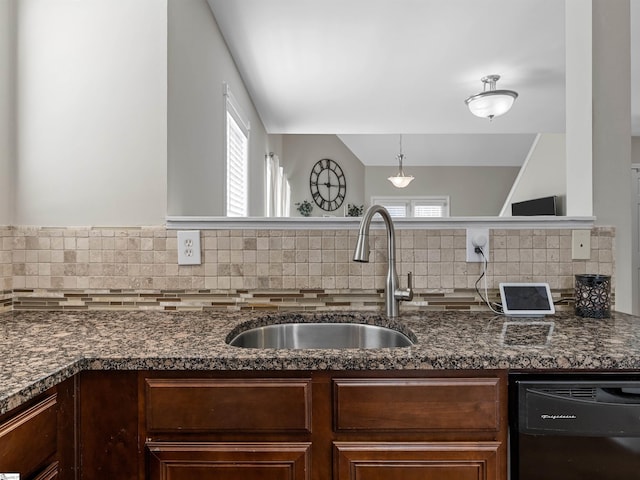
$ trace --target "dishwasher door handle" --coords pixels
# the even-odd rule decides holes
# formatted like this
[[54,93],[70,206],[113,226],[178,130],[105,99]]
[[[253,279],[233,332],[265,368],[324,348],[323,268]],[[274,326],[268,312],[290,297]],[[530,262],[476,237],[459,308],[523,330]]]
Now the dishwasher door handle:
[[631,403],[635,403],[640,404],[640,387],[615,387],[613,388],[598,388],[598,392],[596,395],[596,401],[603,401],[626,404]]
[[598,392],[603,400],[565,397],[551,394],[531,388],[524,388],[521,392],[519,403],[519,428],[522,433],[562,435],[593,436],[640,436],[640,403],[637,396],[631,395],[633,401],[622,402],[623,396]]

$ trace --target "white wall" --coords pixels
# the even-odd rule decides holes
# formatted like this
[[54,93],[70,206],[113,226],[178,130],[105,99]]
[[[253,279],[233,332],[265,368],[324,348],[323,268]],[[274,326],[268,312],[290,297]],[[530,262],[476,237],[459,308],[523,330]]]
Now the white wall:
[[[630,0],[620,0],[613,2],[606,0],[593,0],[593,190],[594,208],[597,224],[614,226],[616,230],[615,245],[615,310],[631,314],[634,292],[638,291],[632,268],[633,252],[632,248],[631,213],[632,202],[630,177],[631,159],[631,109],[630,26]],[[615,88],[612,88],[612,79],[615,79]]]
[[249,153],[250,157],[249,214],[255,216],[264,216],[264,155],[277,149],[269,145],[269,139],[220,32],[206,0],[168,0],[168,215],[224,215],[225,178],[224,167],[224,120],[225,104],[223,94],[223,81],[227,84],[251,122]]
[[518,167],[467,167],[463,166],[449,167],[438,166],[418,167],[412,166],[404,168],[405,173],[414,175],[415,179],[406,188],[400,189],[395,188],[386,178],[397,173],[397,166],[393,167],[367,167],[365,175],[365,204],[369,206],[371,195],[392,196],[437,196],[448,195],[450,199],[450,216],[497,216],[518,172]]
[[564,204],[566,197],[567,182],[566,175],[566,147],[564,134],[541,134],[522,167],[504,206],[504,216],[511,216],[511,204],[522,201],[554,195],[558,196],[559,214],[564,216]]
[[20,0],[18,11],[18,117],[17,136],[18,162],[16,174],[16,223],[42,225],[139,225],[164,223],[166,205],[166,0],[45,0]]
[[593,182],[593,154],[592,150],[593,124],[593,78],[593,11],[592,0],[565,0],[565,102],[566,164],[567,176],[565,214],[569,216],[592,216],[594,205],[592,186]]
[[280,158],[291,186],[291,216],[300,216],[294,204],[306,200],[314,206],[311,216],[321,216],[325,215],[344,216],[345,212],[342,207],[333,212],[325,212],[315,204],[311,196],[309,183],[311,170],[317,161],[324,158],[329,158],[336,161],[344,172],[347,184],[347,189],[343,207],[349,204],[364,205],[365,177],[365,170],[363,165],[336,135],[282,135],[283,152]]
[[[386,178],[397,173],[397,167],[378,167],[364,166],[358,158],[334,135],[283,135],[283,149],[281,159],[292,188],[292,203],[308,200],[315,206],[311,216],[321,216],[325,214],[344,216],[343,208],[334,213],[323,211],[312,202],[309,187],[309,175],[314,163],[323,158],[335,159],[343,169],[347,178],[347,194],[344,204],[352,204],[369,206],[371,196],[450,195],[451,205],[450,212],[451,216],[497,216],[500,209],[519,170],[519,167],[405,167],[406,172],[413,174],[416,178],[409,186],[401,190],[394,187]],[[292,205],[291,216],[300,216]]]
[[15,14],[16,5],[14,0],[0,0],[0,72],[4,72],[0,76],[0,225],[11,225],[13,221],[13,170],[15,163],[15,105],[14,101],[15,83],[15,25],[16,21]]

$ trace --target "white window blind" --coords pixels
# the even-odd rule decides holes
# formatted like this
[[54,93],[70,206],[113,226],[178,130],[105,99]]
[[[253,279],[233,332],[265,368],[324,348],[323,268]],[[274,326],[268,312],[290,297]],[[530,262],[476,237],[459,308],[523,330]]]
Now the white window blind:
[[232,217],[246,217],[248,213],[248,202],[249,198],[248,185],[249,129],[249,124],[225,84],[226,110],[226,215]]
[[414,217],[418,218],[433,217],[449,217],[449,197],[444,196],[440,197],[430,196],[428,197],[371,197],[371,204],[378,204],[386,208],[392,217]]
[[445,217],[449,216],[448,209],[448,200],[441,200],[433,199],[431,200],[416,200],[412,201],[413,217]]

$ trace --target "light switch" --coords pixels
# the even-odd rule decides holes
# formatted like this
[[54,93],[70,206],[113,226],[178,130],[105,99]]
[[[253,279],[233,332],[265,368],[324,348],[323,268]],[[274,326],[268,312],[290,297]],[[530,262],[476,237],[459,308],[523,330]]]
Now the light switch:
[[589,260],[591,255],[590,240],[590,230],[572,230],[572,260],[578,260],[582,259]]

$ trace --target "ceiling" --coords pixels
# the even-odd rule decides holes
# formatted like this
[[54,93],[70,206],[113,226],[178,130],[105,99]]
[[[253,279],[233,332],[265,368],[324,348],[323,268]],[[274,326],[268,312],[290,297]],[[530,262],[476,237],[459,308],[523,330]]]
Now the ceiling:
[[[399,132],[405,135],[406,164],[474,164],[491,158],[495,165],[521,165],[536,133],[565,132],[565,77],[564,0],[207,0],[268,133],[278,134],[337,134],[365,164],[394,164]],[[502,75],[497,87],[515,90],[520,94],[511,112],[490,122],[470,115],[463,99],[482,90],[481,77],[490,74]],[[371,134],[385,135],[374,140]]]
[[[520,166],[527,155],[535,138],[535,134],[507,134],[503,135],[481,134],[402,134],[402,145],[405,156],[403,164],[407,166],[470,166],[474,165],[491,166]],[[348,148],[367,166],[376,166],[395,165],[396,157],[399,152],[399,135],[395,134],[368,135],[364,134],[340,134],[339,137]]]

